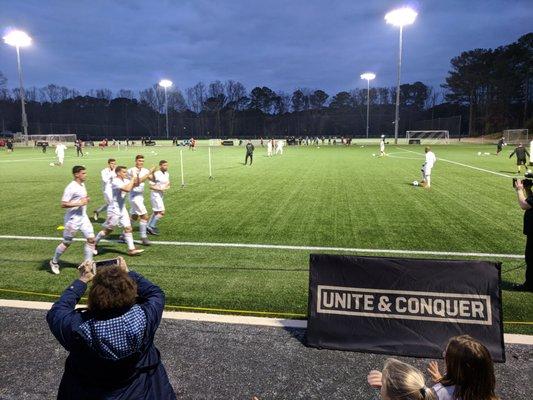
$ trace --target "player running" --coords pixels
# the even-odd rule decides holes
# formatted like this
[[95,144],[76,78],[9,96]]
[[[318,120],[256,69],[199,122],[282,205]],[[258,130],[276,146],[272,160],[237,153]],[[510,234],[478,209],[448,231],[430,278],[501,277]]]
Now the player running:
[[138,182],[134,179],[128,180],[126,167],[122,166],[118,166],[115,170],[116,176],[113,180],[111,185],[112,195],[112,202],[107,209],[107,219],[103,225],[104,229],[100,231],[96,237],[96,245],[103,238],[109,234],[118,226],[123,227],[123,236],[128,248],[128,255],[133,256],[141,253],[145,250],[135,248],[130,218],[126,206],[126,194],[132,190]]
[[93,227],[86,212],[87,205],[90,200],[85,186],[86,176],[86,169],[82,166],[74,166],[72,170],[74,179],[65,189],[61,201],[61,207],[67,209],[64,218],[64,223],[63,240],[57,247],[53,258],[49,263],[51,270],[54,274],[59,274],[59,260],[61,256],[71,244],[77,232],[81,231],[86,239],[84,250],[84,254],[85,260],[92,260],[95,247],[95,239]]
[[157,223],[165,215],[165,206],[163,200],[164,194],[170,187],[170,180],[168,170],[168,162],[162,159],[159,163],[159,170],[153,173],[153,178],[150,182],[151,195],[150,196],[153,213],[148,223],[147,232],[153,235],[159,235],[159,231],[157,227]]
[[382,157],[386,155],[385,150],[385,139],[386,138],[382,137],[380,143],[380,152],[379,156]]
[[130,210],[132,218],[135,221],[139,220],[139,230],[142,244],[148,246],[151,244],[147,236],[148,212],[144,204],[144,181],[152,177],[152,175],[156,168],[154,167],[150,170],[144,167],[144,155],[137,155],[135,158],[135,166],[127,170],[129,179],[135,180],[136,184],[130,192],[130,204],[131,208]]
[[502,150],[503,146],[505,146],[506,145],[505,140],[506,139],[502,136],[499,140],[497,144],[497,148],[496,155],[500,155],[499,154]]
[[63,166],[65,154],[65,150],[67,149],[67,146],[60,142],[56,145],[56,148],[55,153],[57,157],[57,161],[56,165],[61,166]]
[[268,157],[272,157],[273,143],[273,139],[269,139],[267,142],[267,155]]
[[525,147],[523,147],[522,143],[519,143],[519,144],[513,151],[510,155],[509,158],[516,154],[517,160],[517,174],[520,174],[523,165],[525,169],[526,161],[527,163],[526,154],[528,158],[529,157],[531,156]]
[[428,188],[430,188],[431,184],[431,172],[434,165],[437,159],[434,153],[432,152],[430,147],[425,147],[425,162],[422,166],[422,179],[421,186]]
[[101,172],[102,190],[105,203],[93,212],[93,217],[94,221],[97,221],[100,213],[107,209],[107,207],[113,202],[112,195],[112,190],[111,185],[113,180],[116,176],[115,170],[116,166],[116,160],[112,158],[108,158],[108,167],[104,168]]
[[283,155],[284,139],[283,141],[282,139],[277,141],[276,146],[275,155],[279,154]]

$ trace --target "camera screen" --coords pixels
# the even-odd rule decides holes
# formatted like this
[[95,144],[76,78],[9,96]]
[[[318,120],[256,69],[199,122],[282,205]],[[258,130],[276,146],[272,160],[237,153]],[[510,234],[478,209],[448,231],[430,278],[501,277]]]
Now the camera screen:
[[95,262],[95,266],[97,269],[101,267],[113,266],[117,266],[118,264],[118,259],[116,258],[114,259],[110,259],[97,261]]

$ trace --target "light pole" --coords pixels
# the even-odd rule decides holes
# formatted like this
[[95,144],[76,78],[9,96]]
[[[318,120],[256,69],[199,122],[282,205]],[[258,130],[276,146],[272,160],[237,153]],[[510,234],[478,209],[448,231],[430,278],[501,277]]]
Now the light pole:
[[168,105],[167,88],[172,86],[173,82],[169,80],[165,79],[164,79],[159,82],[160,86],[164,88],[165,98],[165,104],[166,124],[166,135],[167,141],[169,138],[169,128],[168,109]]
[[25,108],[25,94],[23,85],[22,70],[20,56],[20,47],[26,47],[31,45],[32,41],[31,37],[24,32],[17,30],[13,30],[3,37],[5,43],[12,46],[16,47],[17,58],[17,62],[19,78],[20,90],[20,94],[22,114],[22,127],[26,145],[28,144],[28,125],[26,113]]
[[369,88],[369,81],[375,79],[376,75],[375,74],[370,72],[367,72],[360,75],[360,78],[366,80],[367,82],[367,108],[366,129],[366,137],[368,140],[369,136],[369,111],[370,107]]
[[402,43],[403,27],[407,25],[413,24],[417,16],[417,12],[411,8],[407,7],[392,10],[384,16],[387,24],[391,24],[400,28],[399,35],[399,43],[398,66],[397,80],[396,97],[395,122],[395,144],[399,143],[398,142],[399,118],[400,87],[402,52]]

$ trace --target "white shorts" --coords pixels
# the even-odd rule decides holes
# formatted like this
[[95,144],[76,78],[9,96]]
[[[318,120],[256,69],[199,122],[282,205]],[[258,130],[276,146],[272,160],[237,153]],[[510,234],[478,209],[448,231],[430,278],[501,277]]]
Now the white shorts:
[[144,204],[144,198],[143,194],[139,194],[132,197],[130,197],[130,206],[131,204],[130,213],[133,215],[144,215],[148,213],[146,208]]
[[424,166],[423,165],[422,171],[424,176],[430,176],[431,174],[432,167]]
[[154,211],[160,212],[164,212],[165,208],[163,200],[163,195],[157,192],[152,191],[150,197],[152,209]]
[[63,240],[70,243],[78,231],[81,231],[85,238],[92,238],[95,236],[93,227],[87,215],[81,217],[74,216],[69,219],[64,221]]
[[63,164],[64,162],[64,156],[62,157],[58,157],[58,163]]
[[120,211],[110,210],[108,208],[107,218],[102,226],[107,229],[111,230],[118,226],[123,228],[131,226],[131,221],[127,210],[125,208]]

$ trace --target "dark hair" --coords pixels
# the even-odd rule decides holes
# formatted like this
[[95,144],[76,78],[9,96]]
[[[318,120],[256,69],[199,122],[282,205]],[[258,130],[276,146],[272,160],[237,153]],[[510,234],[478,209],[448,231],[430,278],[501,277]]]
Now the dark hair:
[[467,334],[450,338],[445,354],[446,374],[440,381],[441,385],[448,386],[455,385],[454,399],[471,400],[495,400],[499,398],[494,394],[495,383],[494,368],[490,354],[485,346]]
[[137,161],[139,159],[144,159],[144,156],[139,154],[137,156],[136,154],[135,161]]
[[113,162],[117,161],[113,158],[109,158],[107,162],[108,162],[108,164],[112,162]]
[[83,166],[81,166],[77,165],[72,168],[72,173],[75,174],[80,173],[78,172],[82,171],[87,169]]
[[117,166],[115,169],[115,173],[119,173],[120,171],[128,169],[124,166]]
[[137,284],[124,270],[117,267],[101,267],[98,271],[93,280],[88,297],[88,309],[93,313],[96,318],[102,318],[108,315],[123,309],[128,309],[136,303],[137,289]]
[[165,160],[160,160],[159,164],[160,166],[168,162]]

